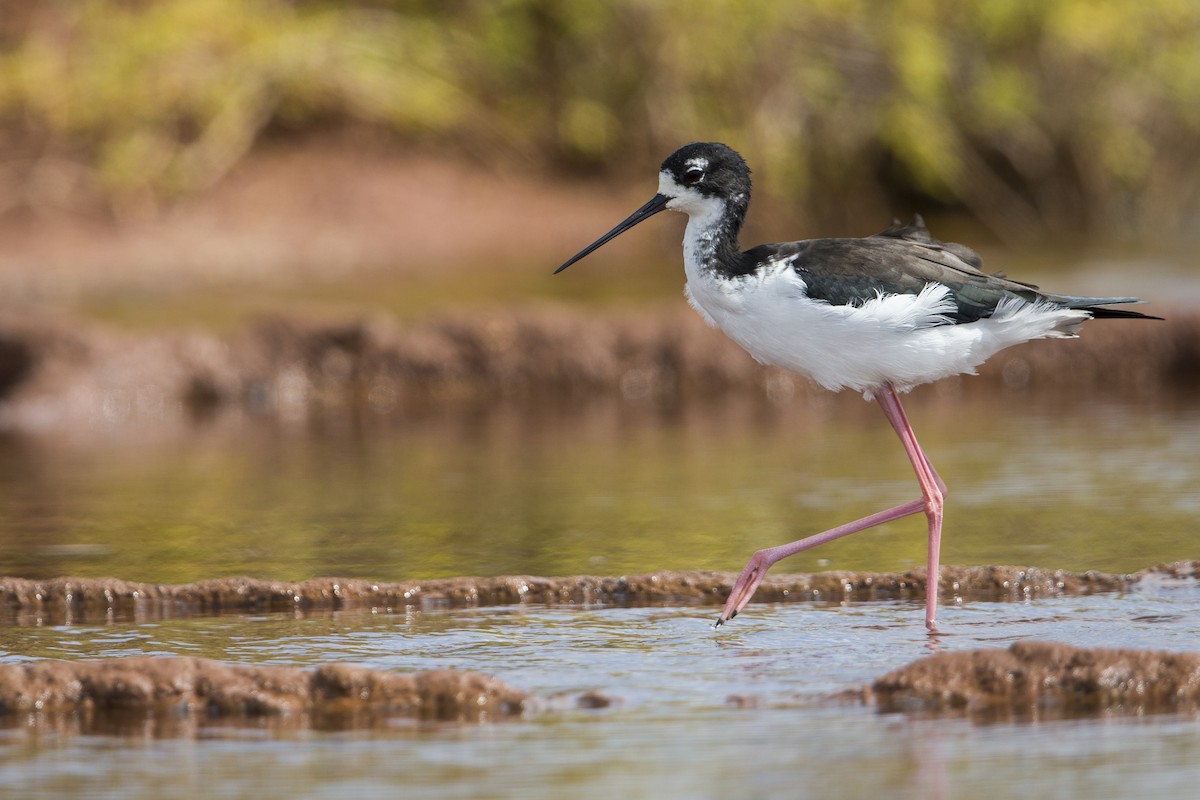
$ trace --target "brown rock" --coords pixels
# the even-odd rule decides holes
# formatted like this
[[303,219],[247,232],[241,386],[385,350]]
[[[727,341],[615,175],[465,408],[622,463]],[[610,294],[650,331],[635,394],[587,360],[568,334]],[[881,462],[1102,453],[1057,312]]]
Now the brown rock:
[[575,704],[577,708],[593,710],[608,708],[616,702],[614,698],[599,691],[593,690],[584,693],[576,698]]
[[305,718],[356,720],[403,716],[427,720],[474,721],[505,718],[521,714],[529,701],[528,695],[493,678],[475,672],[442,670],[405,675],[345,665],[327,665],[314,671],[295,668],[229,665],[205,659],[186,657],[135,657],[123,659],[78,662],[52,661],[0,665],[0,717],[19,713],[104,715],[109,713],[168,714],[176,717],[201,714],[206,719],[301,715]]
[[[723,604],[736,574],[703,571],[663,572],[621,577],[578,576],[561,578],[527,576],[469,577],[388,583],[351,579],[320,578],[297,582],[268,581],[246,577],[208,580],[180,585],[145,584],[109,579],[59,578],[43,581],[0,577],[0,608],[14,618],[31,614],[70,617],[77,622],[103,618],[111,612],[153,618],[215,613],[362,608],[465,607],[535,603],[551,605],[592,604],[630,605],[667,604]],[[1128,575],[1000,566],[943,568],[940,582],[943,595],[968,600],[1010,600],[1125,590],[1149,576],[1194,580],[1200,562],[1179,562]],[[886,599],[924,599],[925,569],[917,569],[902,573],[845,572],[769,575],[755,595],[756,601],[862,601]]]
[[989,717],[1073,716],[1115,712],[1133,714],[1168,711],[1195,711],[1200,709],[1200,653],[1078,648],[1062,644],[1019,641],[1007,650],[983,650],[938,654],[920,660],[880,677],[868,691],[882,711],[956,711]]

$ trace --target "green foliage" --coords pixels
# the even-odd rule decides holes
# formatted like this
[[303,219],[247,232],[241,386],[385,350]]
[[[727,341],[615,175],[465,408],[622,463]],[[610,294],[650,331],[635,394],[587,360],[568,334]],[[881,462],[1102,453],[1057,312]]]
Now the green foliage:
[[94,189],[118,202],[138,202],[179,195],[207,185],[240,160],[271,125],[301,129],[330,120],[350,119],[379,124],[408,135],[444,130],[459,118],[465,99],[444,62],[434,22],[376,10],[228,0],[166,0],[144,4],[91,0],[62,3],[0,60],[0,112],[7,126],[24,134],[8,148],[75,160],[86,165]]
[[[217,179],[267,135],[345,125],[369,125],[406,142],[438,141],[492,158],[573,170],[647,169],[684,140],[716,137],[739,147],[758,169],[761,189],[829,222],[845,222],[834,209],[893,209],[901,198],[966,209],[1003,234],[1028,237],[1066,231],[1146,232],[1182,228],[1200,205],[1200,5],[1189,0],[895,0],[817,0],[799,5],[753,0],[504,0],[308,2],[301,0],[65,0],[40,4],[16,33],[0,25],[0,41],[12,40],[0,56],[0,142],[13,160],[0,174],[0,193],[34,203],[77,192],[136,208],[193,191]],[[23,6],[16,0],[0,0],[0,14]],[[74,180],[48,180],[67,166]]]

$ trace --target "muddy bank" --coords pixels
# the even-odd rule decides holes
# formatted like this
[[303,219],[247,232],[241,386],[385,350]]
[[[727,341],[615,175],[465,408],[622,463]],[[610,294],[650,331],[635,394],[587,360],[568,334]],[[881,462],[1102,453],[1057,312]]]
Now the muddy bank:
[[[78,298],[120,294],[149,297],[222,284],[269,292],[307,281],[329,282],[381,266],[408,274],[436,267],[442,274],[467,271],[474,264],[510,261],[545,264],[547,272],[596,233],[597,220],[619,219],[643,201],[644,184],[636,182],[623,187],[563,181],[486,161],[396,151],[358,138],[333,135],[265,149],[252,155],[214,187],[159,213],[111,220],[84,213],[69,213],[59,204],[33,215],[0,214],[0,305],[63,304]],[[73,191],[66,200],[77,203],[81,193]]]
[[[293,419],[332,409],[362,409],[385,414],[463,403],[611,398],[638,404],[665,404],[739,394],[779,404],[827,394],[798,377],[759,365],[684,307],[637,315],[598,315],[546,310],[445,317],[403,327],[389,318],[324,324],[286,320],[264,321],[227,338],[208,332],[127,333],[54,316],[0,313],[0,426],[21,430],[93,427],[99,423],[187,422],[230,408]],[[1200,314],[1179,312],[1164,322],[1094,323],[1077,340],[1037,342],[1003,352],[983,368],[979,377],[946,380],[922,392],[1004,391],[1017,395],[1029,391],[1103,392],[1141,396],[1195,390],[1200,384]]]
[[1006,650],[982,650],[938,654],[918,661],[879,678],[865,694],[882,711],[927,712],[962,712],[988,719],[1034,719],[1046,717],[1071,717],[1114,713],[1131,714],[1170,712],[1194,712],[1200,710],[1200,653],[1093,648],[1078,648],[1058,643],[1018,642]]
[[527,694],[486,675],[469,671],[439,670],[405,675],[340,664],[326,665],[310,671],[287,667],[243,666],[190,657],[135,657],[98,661],[41,661],[24,664],[0,664],[0,722],[33,713],[46,725],[67,714],[86,730],[104,731],[107,726],[163,725],[163,732],[175,734],[199,723],[274,718],[294,727],[367,727],[400,717],[431,721],[474,722],[510,718],[521,714],[531,701]]
[[[325,578],[289,583],[246,578],[218,579],[175,585],[136,583],[113,579],[61,578],[44,581],[0,577],[0,608],[10,623],[22,624],[67,619],[77,622],[104,620],[115,614],[139,619],[233,612],[299,611],[362,608],[453,608],[533,603],[551,605],[721,605],[736,578],[735,572],[666,572],[620,577],[579,576],[558,578],[528,576],[470,577],[391,583]],[[998,601],[1127,590],[1143,580],[1195,580],[1200,560],[1153,567],[1128,575],[1043,569],[1035,567],[943,567],[940,589],[945,599]],[[926,588],[923,568],[902,573],[838,572],[769,575],[755,594],[756,602],[796,601],[827,602],[907,599],[921,602]]]

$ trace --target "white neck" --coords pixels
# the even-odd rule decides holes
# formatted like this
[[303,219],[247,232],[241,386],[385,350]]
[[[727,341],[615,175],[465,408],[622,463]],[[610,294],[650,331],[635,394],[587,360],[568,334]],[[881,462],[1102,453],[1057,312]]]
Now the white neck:
[[724,217],[726,208],[724,201],[716,198],[705,198],[702,204],[695,204],[688,210],[689,218],[684,234],[683,245],[685,268],[690,279],[712,269],[712,262],[715,255],[718,239],[722,233],[720,224]]

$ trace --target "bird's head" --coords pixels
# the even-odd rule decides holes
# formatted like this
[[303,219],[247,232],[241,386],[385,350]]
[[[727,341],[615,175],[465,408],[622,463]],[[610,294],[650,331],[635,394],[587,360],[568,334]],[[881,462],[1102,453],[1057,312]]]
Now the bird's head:
[[749,203],[751,185],[750,170],[740,155],[726,145],[713,142],[698,142],[683,146],[669,156],[660,167],[658,194],[607,233],[575,255],[556,270],[557,274],[624,232],[663,210],[678,211],[714,224],[732,211],[739,226]]
[[730,204],[744,208],[748,203],[751,189],[750,170],[740,155],[726,145],[712,142],[702,142],[685,145],[670,155],[662,164],[659,175],[659,195],[668,198],[664,207],[692,215],[710,213],[713,208]]

